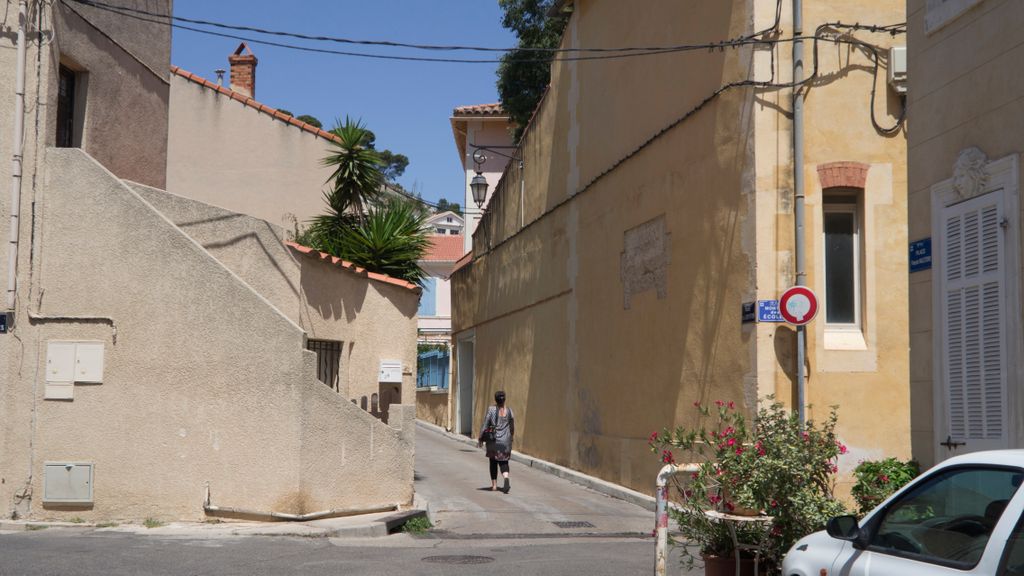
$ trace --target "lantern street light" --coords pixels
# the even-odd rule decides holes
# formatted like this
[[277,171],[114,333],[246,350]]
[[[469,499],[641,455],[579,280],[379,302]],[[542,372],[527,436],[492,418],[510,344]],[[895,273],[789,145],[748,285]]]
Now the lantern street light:
[[476,175],[470,180],[470,187],[474,203],[482,210],[487,198],[488,183],[482,172],[482,164],[487,161],[487,157],[479,148],[473,152],[473,160],[476,165]]

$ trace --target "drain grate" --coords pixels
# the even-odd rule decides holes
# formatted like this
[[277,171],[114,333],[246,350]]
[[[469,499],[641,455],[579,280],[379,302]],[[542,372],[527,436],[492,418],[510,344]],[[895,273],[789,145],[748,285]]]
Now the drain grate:
[[441,555],[439,556],[430,556],[422,558],[422,562],[458,565],[463,565],[486,564],[495,561],[494,557],[465,555]]
[[552,523],[559,527],[564,529],[577,528],[592,528],[596,527],[591,523],[586,521],[555,521]]

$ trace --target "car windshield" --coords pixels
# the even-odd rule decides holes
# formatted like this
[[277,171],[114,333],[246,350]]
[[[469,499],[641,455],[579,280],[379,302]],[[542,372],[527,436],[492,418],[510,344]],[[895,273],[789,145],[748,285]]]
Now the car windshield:
[[1020,469],[993,467],[962,467],[947,470],[935,475],[910,490],[895,501],[885,510],[871,541],[871,548],[881,552],[912,556],[917,559],[962,569],[971,568],[978,563],[993,530],[1007,504],[1019,487],[1024,476]]

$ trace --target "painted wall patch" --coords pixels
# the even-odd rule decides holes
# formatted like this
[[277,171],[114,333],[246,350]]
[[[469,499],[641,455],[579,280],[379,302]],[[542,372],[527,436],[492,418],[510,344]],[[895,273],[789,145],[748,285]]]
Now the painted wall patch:
[[650,290],[655,290],[658,299],[664,299],[667,295],[667,273],[670,260],[670,234],[666,231],[665,216],[662,215],[624,232],[624,249],[621,255],[620,277],[623,285],[624,309],[630,309],[632,296]]

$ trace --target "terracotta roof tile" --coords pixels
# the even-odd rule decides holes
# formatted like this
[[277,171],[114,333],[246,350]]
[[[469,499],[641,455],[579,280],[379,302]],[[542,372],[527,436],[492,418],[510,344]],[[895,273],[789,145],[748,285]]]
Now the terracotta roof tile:
[[430,262],[455,262],[461,258],[465,252],[463,243],[464,239],[462,235],[441,235],[439,234],[430,236],[431,243],[427,251],[422,260]]
[[453,112],[453,116],[457,117],[462,116],[490,116],[499,117],[508,116],[499,103],[491,103],[489,104],[471,105],[456,107]]
[[460,270],[468,265],[472,262],[472,251],[469,251],[461,258],[456,262],[454,268],[453,266],[452,274]]
[[338,141],[337,137],[333,134],[297,119],[259,102],[248,96],[224,87],[183,69],[177,66],[171,65],[171,73],[238,101],[245,105],[290,124],[324,139]]
[[367,270],[352,263],[333,256],[293,242],[285,242],[289,248],[306,255],[334,265],[350,271],[355,274],[373,280],[402,287],[417,292],[421,290],[416,284],[382,274],[367,271]]

